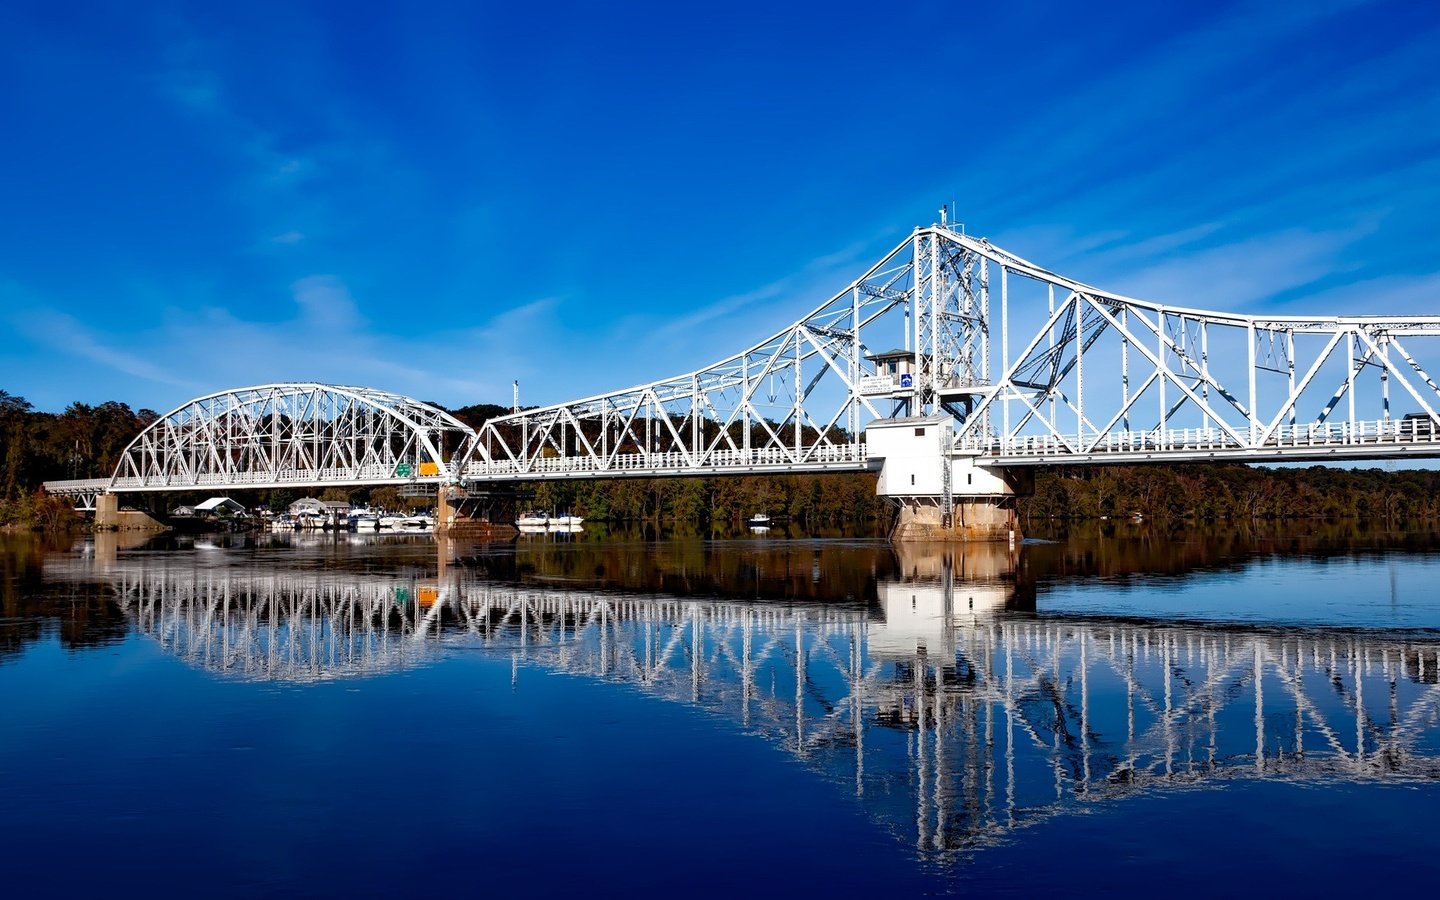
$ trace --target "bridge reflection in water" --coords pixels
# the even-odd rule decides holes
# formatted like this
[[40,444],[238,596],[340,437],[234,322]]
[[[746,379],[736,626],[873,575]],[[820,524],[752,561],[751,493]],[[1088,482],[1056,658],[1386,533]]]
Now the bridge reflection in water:
[[[562,587],[544,582],[555,570],[535,566],[523,548],[507,560],[456,565],[456,549],[442,545],[442,567],[406,575],[197,565],[193,555],[103,554],[87,571],[109,583],[136,627],[186,662],[231,677],[301,681],[373,674],[480,652],[509,658],[516,679],[531,668],[627,684],[653,697],[690,703],[782,747],[812,770],[854,792],[874,817],[928,855],[943,856],[990,843],[1016,828],[1094,803],[1185,785],[1234,779],[1372,780],[1440,777],[1440,640],[1336,629],[1296,630],[1075,618],[1036,613],[1034,586],[1016,575],[1016,557],[999,547],[875,550],[874,576],[846,601],[790,601],[645,595],[625,589],[613,566],[592,566],[601,590],[570,574]],[[751,562],[807,580],[821,581],[827,561],[804,545]],[[741,578],[732,594],[755,590]]]

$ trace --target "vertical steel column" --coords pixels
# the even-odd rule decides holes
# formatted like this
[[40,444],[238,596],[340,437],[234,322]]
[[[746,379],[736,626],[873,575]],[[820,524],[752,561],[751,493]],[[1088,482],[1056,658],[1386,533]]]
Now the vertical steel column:
[[1248,378],[1249,392],[1249,446],[1254,449],[1258,436],[1257,397],[1257,373],[1256,342],[1255,326],[1253,321],[1248,321],[1246,326],[1247,332],[1247,355],[1249,366]]
[[692,375],[691,382],[692,391],[690,408],[691,428],[690,464],[694,466],[699,464],[703,445],[703,429],[701,425],[701,413],[702,405],[698,374]]
[[1355,386],[1356,362],[1355,358],[1356,344],[1356,339],[1355,327],[1351,326],[1347,331],[1347,348],[1348,354],[1346,388],[1348,407],[1348,419],[1345,430],[1345,442],[1349,443],[1353,440],[1352,435],[1356,417],[1355,402]]
[[929,269],[930,349],[930,391],[928,411],[933,412],[938,410],[938,395],[941,385],[940,359],[941,347],[939,336],[940,326],[940,308],[941,304],[938,259],[938,237],[932,232],[929,236]]
[[1156,335],[1157,345],[1156,349],[1157,369],[1158,376],[1157,380],[1159,403],[1158,421],[1161,435],[1163,435],[1167,416],[1167,395],[1168,367],[1166,361],[1167,347],[1164,339],[1165,319],[1166,314],[1163,308],[1156,308]]
[[1381,362],[1382,418],[1387,424],[1391,418],[1390,411],[1389,383],[1389,343],[1388,336],[1382,333],[1375,335],[1381,351]]
[[860,432],[860,415],[861,405],[858,390],[860,379],[860,354],[862,343],[860,332],[860,306],[858,285],[851,289],[852,308],[851,313],[851,333],[849,350],[850,358],[850,388],[848,425],[852,450],[858,449]]
[[1129,368],[1129,338],[1124,335],[1128,330],[1128,306],[1122,306],[1120,310],[1120,317],[1122,329],[1121,348],[1122,426],[1124,431],[1129,432],[1130,428],[1129,419],[1130,389]]
[[[979,323],[980,361],[978,372],[974,368],[973,357],[971,365],[972,371],[968,373],[968,386],[991,383],[990,374],[989,317],[990,308],[988,258],[980,256],[980,275],[981,290]],[[991,418],[988,404],[981,425],[987,437],[991,432],[990,424]],[[963,335],[963,340],[968,343],[971,335]],[[962,329],[968,329],[962,319]]]
[[1056,345],[1054,325],[1055,299],[1054,284],[1050,282],[1047,286],[1048,292],[1048,308],[1049,316],[1047,320],[1050,324],[1047,329],[1049,354],[1047,358],[1051,361],[1052,371],[1048,386],[1047,395],[1049,410],[1050,427],[1058,433],[1058,423],[1056,419],[1055,396],[1057,386],[1053,373],[1059,370],[1055,363],[1055,349]]
[[1075,301],[1075,312],[1076,381],[1077,447],[1083,448],[1085,444],[1084,427],[1084,370],[1083,359],[1084,347],[1083,318],[1085,309],[1081,295],[1076,294]]
[[914,344],[912,362],[914,373],[913,390],[908,411],[911,415],[919,413],[919,402],[922,398],[924,373],[921,365],[922,353],[921,336],[922,332],[921,325],[924,314],[924,306],[922,296],[924,288],[921,261],[921,239],[918,229],[912,240],[912,302],[914,315],[912,324]]
[[1298,400],[1295,396],[1296,381],[1295,376],[1295,349],[1294,332],[1293,328],[1286,331],[1287,343],[1288,376],[1289,418],[1293,436],[1293,431],[1297,421],[1297,414],[1296,409]]
[[742,397],[741,401],[742,409],[739,418],[743,428],[742,445],[745,461],[749,463],[751,448],[751,428],[750,415],[753,410],[752,398],[753,394],[750,382],[749,371],[750,355],[747,351],[742,358]]
[[1201,345],[1201,363],[1203,379],[1201,384],[1202,398],[1205,402],[1205,407],[1202,415],[1204,427],[1207,432],[1211,429],[1212,423],[1208,405],[1209,395],[1210,374],[1208,368],[1208,321],[1202,320],[1200,325]]
[[[1002,355],[1000,370],[1002,375],[1009,371],[1008,310],[1008,267],[1001,265],[1001,289],[1002,327],[1001,331]],[[997,386],[1003,391],[1001,399],[1003,440],[1002,453],[1010,440],[1010,403],[1011,399],[1008,386]],[[994,384],[987,367],[984,384]]]
[[802,399],[802,346],[800,329],[796,328],[794,332],[795,357],[793,362],[794,376],[794,432],[793,436],[794,456],[795,461],[799,461],[801,457],[801,428],[803,412]]

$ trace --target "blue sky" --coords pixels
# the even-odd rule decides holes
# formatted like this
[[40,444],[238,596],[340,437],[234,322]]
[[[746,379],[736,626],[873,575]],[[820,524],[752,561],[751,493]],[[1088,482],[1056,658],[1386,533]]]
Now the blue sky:
[[1440,3],[1422,2],[1138,4],[1101,11],[1083,4],[575,4],[359,4],[7,3],[0,36],[0,329],[0,387],[48,410],[111,399],[163,411],[211,390],[278,380],[317,380],[377,386],[452,405],[508,401],[516,378],[525,403],[554,402],[681,373],[738,350],[797,319],[952,200],[969,230],[1048,267],[1113,290],[1194,306],[1240,311],[1440,313]]

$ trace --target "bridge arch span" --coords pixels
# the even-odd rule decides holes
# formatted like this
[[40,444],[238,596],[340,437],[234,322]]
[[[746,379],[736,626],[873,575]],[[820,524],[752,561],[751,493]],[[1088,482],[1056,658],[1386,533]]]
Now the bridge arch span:
[[452,482],[452,459],[464,459],[473,444],[475,432],[448,412],[406,396],[370,388],[306,382],[270,384],[229,389],[195,398],[158,418],[128,445],[108,483],[108,491],[180,490],[206,487],[229,488],[310,487]]

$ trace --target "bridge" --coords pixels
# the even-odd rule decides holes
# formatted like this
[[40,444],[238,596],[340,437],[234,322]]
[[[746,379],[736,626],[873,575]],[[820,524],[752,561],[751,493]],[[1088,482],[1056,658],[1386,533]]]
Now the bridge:
[[422,484],[436,487],[547,480],[875,470],[880,472],[879,492],[900,502],[903,518],[927,535],[989,536],[1014,524],[1006,510],[1027,487],[1026,471],[1041,465],[1206,461],[1253,462],[1371,460],[1440,457],[1440,387],[1432,376],[1440,362],[1440,316],[1254,316],[1128,298],[1057,274],[947,224],[918,229],[837,293],[791,326],[732,356],[678,377],[495,418],[474,431],[442,410],[386,391],[321,384],[281,384],[224,391],[192,401],[155,421],[129,446],[111,478],[46,483],[52,493],[84,498],[130,492],[275,487]]

